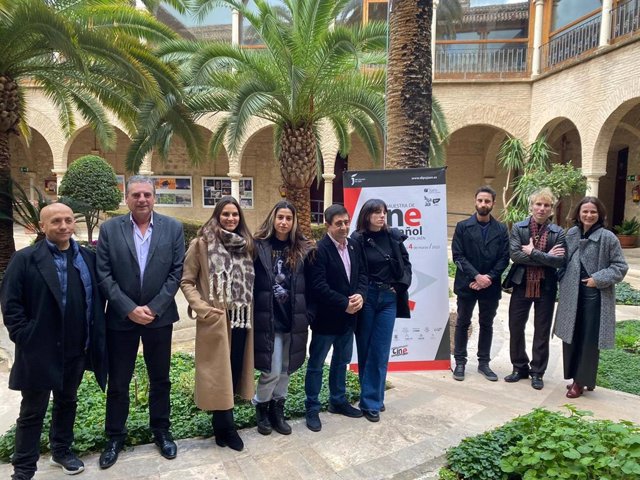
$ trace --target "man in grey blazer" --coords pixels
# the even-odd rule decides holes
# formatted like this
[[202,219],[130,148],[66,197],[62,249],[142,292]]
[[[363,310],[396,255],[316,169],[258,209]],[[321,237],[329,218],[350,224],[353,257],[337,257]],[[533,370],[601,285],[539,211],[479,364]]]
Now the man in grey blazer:
[[116,462],[126,437],[126,424],[129,408],[129,389],[139,344],[142,340],[145,362],[150,385],[149,398],[150,427],[163,458],[174,459],[178,451],[170,433],[170,385],[169,372],[173,323],[179,319],[175,297],[181,279],[184,254],[184,239],[182,225],[174,219],[154,212],[155,188],[152,178],[134,175],[127,182],[125,199],[131,214],[110,219],[101,226],[97,250],[97,273],[100,287],[108,301],[106,313],[109,372],[105,428],[108,439],[99,461],[100,468],[109,468]]

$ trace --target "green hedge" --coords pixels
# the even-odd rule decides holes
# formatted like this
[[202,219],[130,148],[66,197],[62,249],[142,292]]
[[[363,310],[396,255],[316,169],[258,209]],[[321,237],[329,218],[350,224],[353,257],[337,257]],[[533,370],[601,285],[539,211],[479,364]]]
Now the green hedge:
[[[171,396],[171,410],[172,434],[176,439],[212,436],[211,414],[198,409],[194,404],[195,367],[193,357],[189,354],[177,353],[172,355],[170,375],[172,383]],[[91,373],[86,373],[78,392],[78,408],[75,427],[75,438],[74,449],[81,455],[102,450],[105,442],[104,425],[106,396],[98,387]],[[127,424],[128,432],[127,445],[138,445],[152,442],[152,435],[148,425],[148,383],[143,358],[138,356],[130,392],[130,412]],[[285,412],[288,418],[303,417],[305,412],[304,378],[306,370],[306,363],[291,376],[289,393],[285,406]],[[237,399],[234,411],[237,428],[245,428],[255,426],[255,409],[250,402]],[[14,448],[15,425],[0,437],[0,460],[7,462]],[[357,375],[349,371],[347,375],[347,400],[352,403],[358,399],[360,391]],[[45,419],[45,424],[41,438],[41,453],[49,452],[48,435],[51,418],[51,404]],[[323,385],[320,396],[323,411],[328,407],[328,366],[325,364]]]
[[591,412],[581,411],[570,405],[565,405],[569,411],[569,416],[543,409],[537,409],[489,432],[465,439],[447,452],[447,466],[440,470],[440,479],[445,480],[498,480],[571,479],[626,480],[640,477],[640,427],[629,422],[587,419]]
[[600,386],[633,394],[640,395],[640,320],[631,320],[618,323],[616,327],[616,348],[612,350],[601,350],[600,355],[597,383]]

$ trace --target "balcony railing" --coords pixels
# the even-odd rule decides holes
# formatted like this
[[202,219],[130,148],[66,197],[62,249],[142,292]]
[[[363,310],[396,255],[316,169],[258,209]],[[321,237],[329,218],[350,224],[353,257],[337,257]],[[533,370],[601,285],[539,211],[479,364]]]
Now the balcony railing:
[[612,40],[638,31],[640,30],[640,0],[627,0],[629,1],[619,3],[617,7],[612,10],[612,23],[611,34]]
[[547,43],[542,46],[542,69],[548,69],[580,55],[585,52],[598,47],[601,25],[601,15],[599,14],[561,34],[555,36]]
[[500,44],[481,43],[477,44],[436,44],[435,61],[435,74],[444,74],[471,73],[477,74],[492,73],[522,73],[527,71],[527,44]]

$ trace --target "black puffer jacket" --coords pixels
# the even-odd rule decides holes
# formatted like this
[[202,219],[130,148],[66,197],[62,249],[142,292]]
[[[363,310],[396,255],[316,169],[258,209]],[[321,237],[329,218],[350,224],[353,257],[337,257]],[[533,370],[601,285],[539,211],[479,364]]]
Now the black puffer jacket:
[[[255,369],[270,373],[275,334],[273,302],[273,286],[275,281],[271,264],[272,248],[269,240],[256,240],[256,258],[254,262],[255,273],[254,292],[254,337]],[[309,321],[305,296],[305,285],[304,262],[299,262],[291,278],[291,302],[292,322],[288,372],[290,374],[297,370],[304,362],[306,355],[306,351]]]

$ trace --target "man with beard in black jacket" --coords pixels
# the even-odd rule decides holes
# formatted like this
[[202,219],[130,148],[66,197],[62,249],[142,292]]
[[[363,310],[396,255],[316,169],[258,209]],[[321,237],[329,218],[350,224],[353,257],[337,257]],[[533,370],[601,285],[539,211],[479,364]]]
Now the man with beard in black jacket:
[[464,380],[467,357],[468,329],[476,302],[479,308],[478,372],[491,381],[497,381],[498,377],[489,367],[493,328],[493,322],[501,296],[501,276],[509,262],[509,239],[507,226],[493,218],[491,214],[495,201],[496,192],[486,185],[478,189],[475,196],[475,205],[476,213],[469,218],[457,224],[452,242],[452,256],[457,267],[453,290],[457,296],[457,322],[455,330],[455,338],[454,355],[456,364],[453,373],[453,379],[460,381]]

